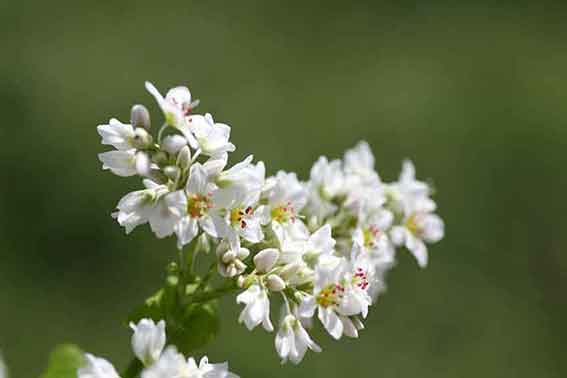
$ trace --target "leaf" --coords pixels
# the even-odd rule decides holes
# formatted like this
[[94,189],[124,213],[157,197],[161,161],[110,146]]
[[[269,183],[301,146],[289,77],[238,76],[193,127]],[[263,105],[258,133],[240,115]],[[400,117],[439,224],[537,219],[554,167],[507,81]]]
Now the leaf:
[[77,378],[77,371],[84,363],[84,357],[83,353],[76,345],[68,344],[63,344],[56,347],[49,357],[48,367],[41,377],[42,378]]
[[218,313],[218,307],[216,303],[211,301],[205,304],[201,304],[193,307],[184,318],[181,323],[167,324],[167,333],[170,343],[176,345],[179,351],[186,355],[190,354],[197,349],[202,347],[212,341],[217,335],[219,330],[220,324]]

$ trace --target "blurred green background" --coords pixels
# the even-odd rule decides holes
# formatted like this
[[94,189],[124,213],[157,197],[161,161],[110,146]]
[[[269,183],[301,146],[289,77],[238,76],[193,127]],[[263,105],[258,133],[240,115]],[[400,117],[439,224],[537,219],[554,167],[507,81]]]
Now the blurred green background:
[[237,323],[238,309],[231,298],[224,301],[221,336],[203,351],[214,361],[227,360],[242,377],[462,377],[567,377],[567,231],[567,178],[564,172],[567,161],[567,8],[559,2],[391,2],[141,1],[4,1],[0,3],[0,109],[1,113],[0,183],[0,346],[14,377],[37,377],[46,364],[49,351],[59,342],[70,341],[123,367],[130,358],[129,331],[121,325],[126,313],[161,284],[163,267],[175,254],[175,240],[155,240],[145,226],[128,237],[109,215],[121,195],[140,186],[137,179],[121,179],[101,170],[96,154],[107,149],[100,145],[95,126],[114,116],[127,121],[132,103],[150,104],[155,120],[160,115],[142,84],[150,79],[161,89],[185,83],[202,102],[200,109],[233,126],[232,139],[239,149],[232,156],[233,162],[249,153],[266,162],[271,173],[278,169],[295,170],[305,178],[313,161],[322,154],[335,158],[361,138],[371,142],[381,175],[386,181],[396,178],[403,158],[413,158],[420,178],[432,178],[438,191],[436,198],[447,225],[447,238],[431,248],[431,266],[423,271],[405,254],[390,276],[388,292],[373,309],[360,339],[336,342],[319,332],[315,334],[325,352],[309,355],[300,366],[280,366],[273,347],[273,336],[259,329],[251,333]]

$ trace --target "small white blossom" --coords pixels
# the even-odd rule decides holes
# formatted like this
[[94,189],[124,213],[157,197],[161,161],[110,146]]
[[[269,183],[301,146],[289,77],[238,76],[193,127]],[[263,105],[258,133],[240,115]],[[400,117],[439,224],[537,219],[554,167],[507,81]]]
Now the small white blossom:
[[131,341],[132,348],[137,358],[146,366],[150,365],[159,359],[166,342],[165,327],[165,323],[162,319],[156,324],[152,319],[143,319],[138,322],[138,324],[130,323],[130,327],[134,332]]
[[131,150],[121,151],[123,150],[110,151],[98,154],[99,160],[103,163],[102,170],[109,170],[116,175],[120,176],[125,177],[133,176],[137,174],[136,165],[136,150],[132,149]]
[[209,363],[207,357],[202,358],[198,365],[193,358],[186,359],[177,351],[175,347],[171,346],[166,349],[157,362],[142,372],[141,378],[239,378],[236,375],[228,371],[228,363],[214,364]]
[[85,358],[86,362],[84,366],[78,369],[77,374],[79,378],[120,378],[114,367],[111,363],[106,360],[102,358],[96,357],[90,354],[85,354]]
[[135,137],[134,129],[131,125],[122,123],[118,120],[114,118],[109,120],[109,124],[105,124],[97,126],[97,130],[102,139],[101,143],[104,145],[110,145],[119,150],[126,151],[135,148],[133,141]]
[[189,243],[198,235],[200,227],[212,237],[217,237],[217,232],[211,219],[208,211],[213,207],[212,198],[212,194],[213,188],[209,182],[207,173],[201,164],[197,163],[191,166],[189,177],[185,189],[177,191],[168,196],[167,201],[169,206],[177,213],[179,220],[176,222],[174,230],[177,236],[178,246],[180,248]]
[[309,349],[315,352],[321,352],[321,348],[313,341],[303,326],[300,320],[294,315],[289,314],[284,317],[275,339],[275,344],[276,350],[283,363],[287,362],[288,360],[295,364],[299,364],[302,360],[307,350]]
[[345,178],[342,169],[342,164],[340,160],[336,160],[329,162],[326,157],[322,156],[317,161],[311,169],[310,176],[310,180],[308,184],[309,196],[309,200],[307,204],[307,208],[308,212],[316,217],[318,221],[322,221],[326,217],[337,211],[338,207],[332,200],[338,196],[345,194]]
[[428,260],[428,255],[427,248],[425,243],[434,243],[442,239],[444,235],[444,224],[441,218],[435,214],[424,212],[416,211],[405,217],[402,225],[393,227],[391,231],[391,237],[394,244],[398,246],[404,246],[413,254],[421,268],[427,266]]
[[145,86],[149,93],[154,97],[161,109],[165,117],[166,121],[169,125],[178,129],[186,136],[190,134],[188,123],[185,116],[192,110],[193,104],[191,101],[191,93],[187,87],[176,87],[169,90],[164,98],[151,82],[146,82]]
[[193,148],[199,148],[205,155],[214,156],[220,156],[225,153],[235,151],[235,146],[229,141],[231,128],[227,125],[222,123],[215,123],[211,114],[207,113],[205,116],[199,115],[191,115],[188,119],[188,123],[191,131],[196,141],[197,145],[193,145]]
[[270,319],[270,304],[267,292],[257,284],[253,284],[248,289],[237,296],[237,303],[241,304],[245,304],[245,308],[242,311],[239,317],[239,323],[244,323],[249,330],[253,329],[261,323],[265,330],[269,332],[273,332],[273,326]]

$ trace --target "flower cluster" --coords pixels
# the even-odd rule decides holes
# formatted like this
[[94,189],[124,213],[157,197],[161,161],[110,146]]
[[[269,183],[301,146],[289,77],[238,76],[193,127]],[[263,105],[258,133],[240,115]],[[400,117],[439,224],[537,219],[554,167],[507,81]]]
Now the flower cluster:
[[[207,358],[203,357],[198,364],[193,358],[186,359],[173,345],[164,349],[166,343],[165,322],[162,320],[157,323],[149,319],[142,319],[136,324],[131,323],[130,326],[134,332],[131,339],[132,348],[135,355],[144,367],[141,373],[141,378],[238,378],[238,376],[228,371],[228,363],[210,364]],[[78,378],[120,378],[114,366],[105,359],[86,353],[85,358],[85,365],[78,370]]]
[[146,108],[138,104],[132,108],[131,124],[124,124],[115,119],[97,128],[103,143],[117,149],[99,155],[104,168],[120,176],[142,176],[145,189],[129,193],[120,200],[113,215],[129,234],[137,226],[148,223],[158,239],[175,234],[179,249],[197,240],[204,240],[215,248],[219,275],[228,280],[234,280],[243,291],[235,299],[244,306],[238,320],[250,330],[260,325],[269,332],[275,331],[269,312],[276,301],[281,305],[281,318],[275,341],[276,350],[283,362],[300,363],[308,349],[317,352],[321,350],[306,331],[315,315],[332,338],[357,337],[370,306],[385,288],[385,274],[395,263],[397,250],[404,247],[414,256],[421,267],[426,267],[428,258],[426,244],[439,241],[444,235],[443,221],[434,213],[436,207],[429,184],[416,180],[413,163],[405,161],[398,181],[385,184],[376,171],[374,157],[367,143],[361,142],[345,153],[343,159],[332,160],[322,157],[313,164],[308,181],[301,181],[295,173],[280,171],[267,178],[264,164],[249,157],[231,167],[227,167],[228,153],[236,149],[230,141],[230,126],[214,121],[212,116],[192,113],[196,105],[186,87],[174,87],[163,97],[152,84],[146,82],[146,88],[155,98],[164,114],[165,122],[156,138],[150,135],[150,119]]

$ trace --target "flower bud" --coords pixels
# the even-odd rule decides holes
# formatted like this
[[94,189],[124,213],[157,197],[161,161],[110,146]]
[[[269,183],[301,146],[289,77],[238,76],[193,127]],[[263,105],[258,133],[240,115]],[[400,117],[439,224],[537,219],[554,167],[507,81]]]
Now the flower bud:
[[135,166],[137,174],[141,176],[149,176],[151,168],[151,162],[149,157],[147,153],[140,151],[136,153],[136,157]]
[[236,258],[236,254],[234,251],[230,250],[226,252],[225,252],[223,256],[222,257],[222,261],[227,264],[231,262]]
[[173,181],[176,181],[178,177],[179,173],[179,169],[177,167],[173,166],[166,166],[163,170],[164,174],[170,179]]
[[137,325],[131,322],[130,327],[134,332],[131,341],[133,351],[137,358],[147,367],[159,359],[166,342],[165,327],[165,323],[162,319],[156,325],[152,319],[141,319]]
[[195,253],[203,252],[203,253],[207,254],[210,252],[211,248],[211,244],[209,240],[209,238],[206,233],[202,233],[197,239],[197,243],[195,247]]
[[161,148],[168,153],[174,155],[178,153],[183,147],[187,145],[187,140],[183,136],[175,134],[176,135],[170,135],[164,138],[161,143]]
[[189,146],[186,145],[180,149],[179,153],[177,157],[176,165],[184,171],[188,169],[191,164],[191,152]]
[[143,128],[150,131],[151,126],[150,117],[149,113],[146,107],[139,104],[135,104],[131,109],[131,123],[134,128]]
[[152,136],[144,129],[142,128],[136,128],[134,131],[134,137],[132,143],[137,149],[145,149],[149,148],[152,144],[153,140]]
[[274,266],[276,262],[279,257],[279,253],[278,249],[273,248],[269,248],[261,251],[254,257],[254,263],[258,272],[263,273],[267,272]]
[[301,264],[297,263],[293,263],[286,265],[279,273],[279,274],[283,279],[288,280],[296,274],[301,267]]
[[266,284],[269,290],[276,292],[283,291],[281,290],[285,289],[286,285],[283,279],[277,275],[273,274],[270,274],[266,279]]

